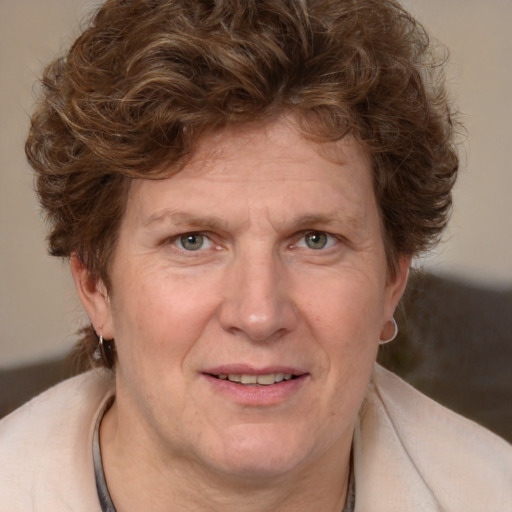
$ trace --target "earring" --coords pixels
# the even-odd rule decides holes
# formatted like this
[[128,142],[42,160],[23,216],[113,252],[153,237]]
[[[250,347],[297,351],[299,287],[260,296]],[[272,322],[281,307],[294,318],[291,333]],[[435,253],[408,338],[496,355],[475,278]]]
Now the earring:
[[391,337],[387,339],[383,340],[379,340],[379,344],[383,345],[392,341],[395,339],[398,333],[398,326],[396,321],[394,317],[392,317],[391,321],[393,325],[394,329],[394,331]]
[[102,358],[101,356],[100,345],[102,345],[102,340],[103,342],[102,335],[100,335],[99,338],[99,342],[93,354],[93,358],[96,363],[98,363],[101,359]]
[[106,368],[111,369],[114,367],[114,357],[115,349],[114,345],[112,341],[104,341],[102,334],[99,334],[99,340],[98,345],[93,355],[94,360],[98,362],[101,361]]

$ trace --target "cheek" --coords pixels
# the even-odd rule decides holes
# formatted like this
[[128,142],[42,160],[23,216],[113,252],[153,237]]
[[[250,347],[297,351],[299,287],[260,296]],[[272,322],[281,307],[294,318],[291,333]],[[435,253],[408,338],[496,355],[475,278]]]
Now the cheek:
[[161,275],[153,279],[140,274],[140,278],[132,281],[130,286],[124,286],[113,302],[113,320],[115,332],[115,338],[121,365],[134,363],[150,367],[150,371],[156,372],[161,365],[168,370],[182,364],[187,354],[191,350],[215,308],[213,301],[207,292],[207,288],[193,286],[188,282],[176,278],[168,279]]
[[328,391],[324,396],[326,403],[323,404],[332,412],[333,418],[337,416],[345,417],[348,411],[356,412],[364,395],[376,357],[378,348],[378,341],[383,313],[383,295],[375,285],[370,287],[359,279],[332,279],[329,286],[324,286],[313,294],[309,294],[309,299],[303,303],[304,314],[308,320],[312,336],[316,341],[321,354],[322,378]]
[[383,312],[384,286],[380,287],[357,276],[349,274],[343,276],[325,276],[321,286],[310,286],[306,284],[297,292],[297,297],[306,297],[301,302],[300,308],[303,317],[319,335],[319,339],[337,340],[339,349],[341,352],[353,346],[361,346],[370,343],[377,343],[382,324]]

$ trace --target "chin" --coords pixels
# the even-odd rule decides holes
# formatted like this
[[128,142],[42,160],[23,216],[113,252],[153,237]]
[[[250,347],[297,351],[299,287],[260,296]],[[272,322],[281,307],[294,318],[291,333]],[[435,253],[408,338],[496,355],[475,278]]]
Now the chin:
[[312,447],[307,447],[305,441],[299,442],[299,436],[288,427],[272,425],[261,425],[247,424],[229,428],[224,434],[220,465],[223,473],[229,473],[241,479],[249,478],[263,480],[274,478],[292,472],[305,464],[310,454]]

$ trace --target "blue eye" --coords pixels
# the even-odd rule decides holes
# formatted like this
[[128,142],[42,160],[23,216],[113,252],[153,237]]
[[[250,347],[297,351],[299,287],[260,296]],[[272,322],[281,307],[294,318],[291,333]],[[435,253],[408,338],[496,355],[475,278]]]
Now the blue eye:
[[329,248],[336,244],[336,241],[335,237],[327,233],[318,231],[313,231],[304,235],[297,244],[298,247],[305,247],[314,250],[320,250]]
[[185,234],[177,238],[175,242],[178,247],[186,251],[198,251],[198,250],[210,248],[212,244],[208,237],[199,233],[191,233]]

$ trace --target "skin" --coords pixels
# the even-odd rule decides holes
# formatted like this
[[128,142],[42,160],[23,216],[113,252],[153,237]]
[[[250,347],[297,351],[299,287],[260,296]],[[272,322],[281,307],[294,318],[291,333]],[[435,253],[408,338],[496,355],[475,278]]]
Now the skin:
[[[390,277],[385,256],[381,224],[374,195],[369,161],[353,140],[318,145],[303,138],[292,119],[283,119],[269,126],[223,131],[201,142],[192,160],[178,174],[161,181],[138,180],[132,184],[110,271],[113,292],[108,295],[102,283],[94,281],[76,257],[72,259],[72,270],[82,302],[95,328],[106,338],[115,338],[118,356],[116,371],[116,401],[101,424],[101,445],[108,486],[118,511],[143,510],[236,510],[273,511],[341,510],[345,501],[350,449],[357,414],[369,382],[379,342],[393,334],[390,322],[406,283],[409,261],[401,257],[396,275]],[[286,387],[245,388],[211,377],[211,370],[242,363],[247,372],[258,373],[284,366],[301,376]]]

